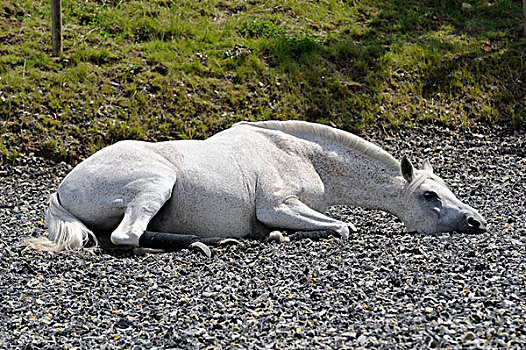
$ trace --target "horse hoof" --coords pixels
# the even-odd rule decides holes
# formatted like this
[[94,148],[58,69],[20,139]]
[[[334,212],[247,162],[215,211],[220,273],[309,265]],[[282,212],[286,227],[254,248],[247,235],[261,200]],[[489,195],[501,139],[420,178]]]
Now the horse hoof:
[[239,240],[231,238],[226,238],[228,239],[224,239],[219,242],[219,245],[222,246],[238,245],[242,243]]
[[190,244],[189,248],[193,250],[197,251],[205,255],[209,258],[211,258],[211,251],[208,246],[201,242],[195,242],[191,244]]
[[283,233],[279,231],[272,231],[269,235],[267,239],[267,242],[275,242],[280,243],[289,242],[290,240],[290,238],[283,235]]
[[355,233],[358,231],[354,224],[350,223],[347,223],[348,226],[351,231]]

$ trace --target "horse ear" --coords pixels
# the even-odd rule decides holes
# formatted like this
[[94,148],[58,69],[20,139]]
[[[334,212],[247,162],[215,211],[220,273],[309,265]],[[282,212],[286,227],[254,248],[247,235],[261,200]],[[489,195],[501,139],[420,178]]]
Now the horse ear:
[[432,167],[428,158],[427,158],[423,161],[422,168],[423,170],[428,172],[433,173],[433,167]]
[[401,171],[402,175],[406,181],[411,182],[414,178],[414,168],[412,164],[406,156],[403,156],[401,162]]

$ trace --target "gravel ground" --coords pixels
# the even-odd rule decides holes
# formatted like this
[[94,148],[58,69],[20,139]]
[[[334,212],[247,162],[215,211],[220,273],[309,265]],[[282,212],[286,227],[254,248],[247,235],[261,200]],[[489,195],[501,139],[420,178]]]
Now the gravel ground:
[[159,255],[121,256],[99,251],[52,253],[24,250],[18,246],[23,237],[42,235],[45,230],[42,222],[46,199],[70,169],[66,164],[54,164],[42,159],[24,158],[19,166],[0,166],[0,348],[59,348],[104,349],[139,348],[221,349],[300,348],[330,349],[343,348],[417,348],[438,347],[461,348],[526,348],[526,176],[525,135],[499,126],[474,125],[470,130],[453,130],[438,126],[428,126],[407,130],[369,133],[366,137],[382,146],[396,156],[409,153],[416,162],[429,156],[435,169],[461,199],[479,210],[489,221],[490,231],[481,235],[447,234],[429,236],[405,233],[400,222],[388,214],[356,208],[338,207],[331,209],[331,215],[354,222],[359,231],[344,242],[334,239],[314,242],[309,240],[280,245],[247,241],[238,246],[218,248],[211,259],[186,251]]

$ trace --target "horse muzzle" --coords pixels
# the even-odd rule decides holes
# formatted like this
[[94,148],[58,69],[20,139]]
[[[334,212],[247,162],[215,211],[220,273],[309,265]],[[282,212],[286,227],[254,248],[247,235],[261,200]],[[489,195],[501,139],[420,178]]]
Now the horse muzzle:
[[487,223],[486,221],[482,216],[478,215],[466,215],[465,221],[459,230],[460,233],[478,234],[483,233],[487,231]]

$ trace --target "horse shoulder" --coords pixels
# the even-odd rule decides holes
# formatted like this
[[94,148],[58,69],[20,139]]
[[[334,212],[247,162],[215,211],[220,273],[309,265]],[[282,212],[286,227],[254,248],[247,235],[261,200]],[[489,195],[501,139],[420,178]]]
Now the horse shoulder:
[[258,169],[257,197],[261,205],[275,205],[291,197],[296,197],[306,204],[314,208],[324,208],[324,185],[310,158],[310,151],[308,143],[289,135],[273,135],[270,129],[267,150],[263,154]]

